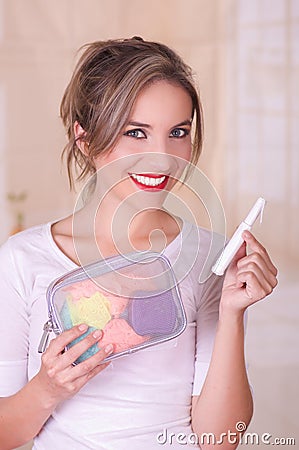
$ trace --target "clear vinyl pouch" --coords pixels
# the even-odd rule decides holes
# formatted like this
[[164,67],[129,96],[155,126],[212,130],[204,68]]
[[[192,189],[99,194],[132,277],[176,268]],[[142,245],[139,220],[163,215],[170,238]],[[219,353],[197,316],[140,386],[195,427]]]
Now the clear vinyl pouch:
[[52,330],[57,335],[83,322],[88,325],[88,330],[81,336],[70,343],[66,350],[97,329],[101,329],[103,333],[101,340],[86,351],[76,360],[74,364],[80,363],[110,343],[114,345],[114,352],[105,358],[103,362],[171,340],[179,336],[186,329],[186,316],[177,283],[169,260],[162,254],[151,252],[138,252],[133,254],[116,256],[105,259],[74,270],[53,281],[47,289],[47,298],[49,318],[44,327],[44,331],[39,348],[40,354],[44,351],[47,345],[49,334]]

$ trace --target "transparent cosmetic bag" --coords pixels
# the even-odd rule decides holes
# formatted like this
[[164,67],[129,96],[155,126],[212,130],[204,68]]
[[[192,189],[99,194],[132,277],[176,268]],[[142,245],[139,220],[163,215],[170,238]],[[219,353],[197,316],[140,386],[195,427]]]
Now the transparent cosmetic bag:
[[107,361],[175,338],[183,332],[186,326],[186,317],[174,273],[170,263],[164,255],[152,252],[140,252],[134,254],[114,256],[72,271],[53,281],[48,288],[47,295],[49,318],[44,327],[44,331],[39,348],[39,352],[43,352],[47,345],[49,334],[52,330],[56,335],[79,324],[84,323],[89,327],[86,333],[70,343],[69,348],[97,329],[102,329],[103,337],[76,360],[75,364],[85,360],[110,343],[114,345],[114,352],[103,361]]

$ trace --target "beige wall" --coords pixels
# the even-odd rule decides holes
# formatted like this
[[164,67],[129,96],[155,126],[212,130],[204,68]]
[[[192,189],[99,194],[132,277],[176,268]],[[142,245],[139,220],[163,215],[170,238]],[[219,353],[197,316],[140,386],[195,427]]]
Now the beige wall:
[[298,338],[298,259],[299,241],[297,233],[299,218],[298,136],[299,8],[297,0],[162,0],[141,1],[133,0],[0,0],[0,203],[1,209],[0,242],[5,239],[13,224],[13,210],[6,200],[6,193],[27,191],[28,197],[24,204],[26,227],[61,216],[71,211],[74,198],[68,191],[65,172],[61,173],[59,156],[64,143],[64,133],[59,120],[59,102],[74,65],[76,48],[92,40],[140,35],[147,39],[159,40],[175,48],[195,70],[204,106],[206,127],[204,152],[200,164],[219,192],[225,208],[229,234],[259,194],[269,199],[264,224],[255,231],[270,250],[281,270],[281,284],[272,298],[253,308],[249,319],[247,349],[251,377],[256,399],[256,411],[250,430],[271,433],[275,436],[298,436],[294,417],[298,417],[298,377],[299,373]]
[[[66,178],[60,174],[59,156],[64,143],[64,132],[59,121],[59,103],[75,61],[75,51],[83,44],[93,40],[141,35],[145,38],[159,40],[177,49],[193,67],[197,74],[205,107],[206,127],[206,141],[203,164],[212,174],[212,167],[220,164],[214,149],[217,137],[214,129],[218,122],[219,110],[218,106],[219,50],[220,37],[217,32],[219,20],[218,1],[197,1],[179,2],[154,0],[148,5],[144,2],[132,0],[125,2],[121,0],[88,0],[84,2],[76,0],[56,0],[49,2],[11,0],[7,1],[2,0],[2,38],[0,46],[1,75],[0,82],[1,113],[3,117],[4,131],[0,143],[4,181],[1,200],[7,213],[0,229],[0,239],[4,239],[11,227],[12,216],[4,201],[5,191],[18,194],[24,190],[29,194],[24,204],[26,211],[26,227],[59,216],[72,208],[73,197],[68,193]],[[220,185],[219,178],[215,177],[214,183]],[[210,123],[213,131],[209,133]]]

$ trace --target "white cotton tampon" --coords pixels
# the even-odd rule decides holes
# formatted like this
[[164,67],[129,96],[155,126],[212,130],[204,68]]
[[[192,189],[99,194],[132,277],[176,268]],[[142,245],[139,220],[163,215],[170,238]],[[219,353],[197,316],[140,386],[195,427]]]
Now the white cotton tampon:
[[242,237],[243,231],[247,230],[251,230],[252,227],[257,218],[260,216],[262,222],[262,215],[266,202],[264,198],[260,197],[249,212],[244,221],[242,221],[229,241],[225,247],[222,253],[212,268],[212,270],[215,274],[220,276],[223,275],[226,269],[241,246],[244,241]]

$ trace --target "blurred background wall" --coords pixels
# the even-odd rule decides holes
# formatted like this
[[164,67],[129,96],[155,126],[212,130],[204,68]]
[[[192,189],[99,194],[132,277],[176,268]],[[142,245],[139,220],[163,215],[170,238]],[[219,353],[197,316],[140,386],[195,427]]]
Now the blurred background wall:
[[0,205],[1,209],[0,242],[5,240],[23,214],[23,226],[27,227],[66,215],[71,212],[76,196],[69,193],[65,170],[61,168],[60,154],[65,142],[64,132],[59,117],[59,103],[76,61],[75,52],[82,44],[95,40],[140,35],[146,39],[158,40],[175,48],[193,68],[201,91],[205,117],[205,144],[199,166],[209,178],[219,193],[225,210],[229,235],[257,197],[263,195],[268,201],[263,226],[254,228],[280,269],[280,284],[271,297],[250,309],[246,344],[250,379],[254,389],[256,407],[250,431],[260,433],[271,433],[275,437],[295,437],[297,441],[295,448],[299,448],[298,416],[299,342],[299,309],[298,305],[299,283],[299,237],[299,8],[299,0],[154,0],[149,2],[133,0],[0,0]]

